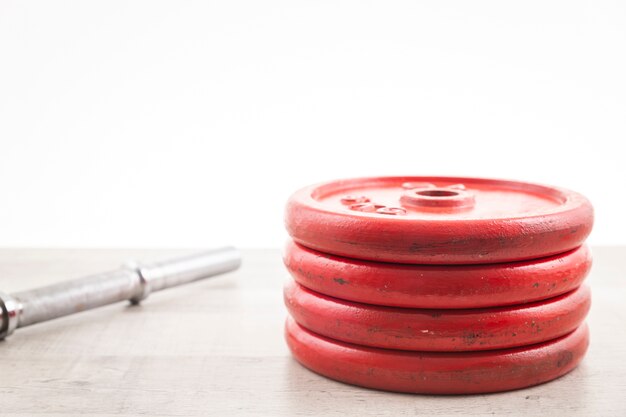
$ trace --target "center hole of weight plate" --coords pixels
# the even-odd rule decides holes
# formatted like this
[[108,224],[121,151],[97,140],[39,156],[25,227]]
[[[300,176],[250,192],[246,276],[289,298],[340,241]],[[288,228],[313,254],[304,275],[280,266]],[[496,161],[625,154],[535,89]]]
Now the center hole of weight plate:
[[471,208],[475,202],[473,193],[469,191],[461,189],[456,189],[431,187],[412,189],[404,191],[400,199],[401,204],[405,207],[409,207],[414,209],[427,210],[437,210],[464,209]]
[[425,190],[418,191],[415,193],[421,196],[434,197],[447,197],[458,196],[460,192],[450,190],[434,189],[427,189]]

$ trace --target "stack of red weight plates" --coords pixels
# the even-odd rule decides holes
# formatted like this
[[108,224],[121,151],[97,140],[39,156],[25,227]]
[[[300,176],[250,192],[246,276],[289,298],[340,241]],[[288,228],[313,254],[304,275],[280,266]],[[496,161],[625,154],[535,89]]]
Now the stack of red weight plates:
[[569,190],[521,182],[470,178],[424,177],[385,177],[336,181],[301,189],[290,198],[286,212],[286,227],[293,240],[287,246],[283,262],[295,280],[285,286],[284,299],[290,314],[286,324],[286,341],[295,358],[306,367],[329,378],[369,388],[412,393],[460,394],[495,392],[531,386],[560,377],[575,368],[586,352],[589,337],[587,325],[583,323],[590,306],[590,290],[582,284],[591,266],[590,253],[584,242],[592,228],[593,210],[587,198]]

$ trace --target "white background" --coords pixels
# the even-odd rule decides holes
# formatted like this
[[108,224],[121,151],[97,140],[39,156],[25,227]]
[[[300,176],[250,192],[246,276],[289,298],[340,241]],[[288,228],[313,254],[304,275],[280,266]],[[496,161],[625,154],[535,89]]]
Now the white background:
[[488,176],[543,182],[568,187],[586,194],[596,206],[596,225],[590,241],[595,244],[626,243],[626,173],[622,145],[626,136],[626,2],[620,1],[283,1],[6,1],[0,1],[0,246],[92,246],[207,247],[229,243],[245,247],[283,245],[283,204],[292,191],[307,184],[342,177],[398,174]]

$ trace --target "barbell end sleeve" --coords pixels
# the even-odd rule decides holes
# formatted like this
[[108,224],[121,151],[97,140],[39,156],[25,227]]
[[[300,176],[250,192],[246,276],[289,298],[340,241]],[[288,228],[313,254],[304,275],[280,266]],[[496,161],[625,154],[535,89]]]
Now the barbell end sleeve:
[[147,297],[150,293],[185,284],[235,270],[241,265],[241,255],[238,249],[230,246],[194,254],[184,257],[166,261],[143,264],[137,264],[134,268],[139,276],[141,289],[138,296],[132,298],[130,302],[137,303]]
[[10,295],[0,291],[0,341],[11,335],[18,326],[19,320],[19,315],[22,307],[20,302]]

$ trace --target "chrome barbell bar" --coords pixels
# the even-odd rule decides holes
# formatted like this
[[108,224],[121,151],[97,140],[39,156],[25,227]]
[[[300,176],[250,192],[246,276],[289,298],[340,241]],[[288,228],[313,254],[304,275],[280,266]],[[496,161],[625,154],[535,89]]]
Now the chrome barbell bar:
[[0,292],[0,340],[10,336],[16,329],[118,302],[128,300],[135,304],[146,298],[150,293],[185,284],[237,269],[241,263],[241,256],[236,248],[227,247],[166,261],[145,264],[129,263],[116,270],[58,283],[40,288],[15,293],[10,295]]

